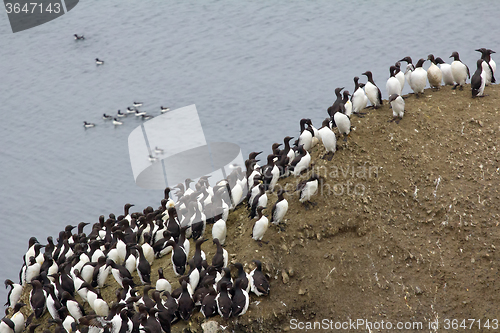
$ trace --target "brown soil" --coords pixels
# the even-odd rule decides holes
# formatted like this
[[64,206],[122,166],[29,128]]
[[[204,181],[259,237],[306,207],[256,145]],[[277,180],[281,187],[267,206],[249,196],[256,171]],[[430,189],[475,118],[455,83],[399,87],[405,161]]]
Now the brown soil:
[[[471,99],[470,86],[461,91],[442,86],[440,91],[426,90],[423,97],[406,96],[406,112],[400,123],[388,122],[393,116],[386,102],[382,108],[369,111],[365,118],[352,118],[353,130],[347,142],[338,141],[339,148],[331,162],[323,159],[324,150],[321,144],[312,149],[313,169],[325,178],[321,192],[312,199],[317,205],[308,210],[299,202],[296,194],[290,193],[285,232],[271,225],[263,239],[269,242],[260,247],[250,237],[254,221],[249,220],[247,210],[241,206],[229,215],[226,247],[232,261],[243,262],[248,270],[253,268],[251,259],[260,259],[271,280],[271,294],[267,297],[251,296],[251,304],[246,316],[225,321],[219,317],[213,318],[231,332],[269,332],[294,331],[289,321],[308,322],[331,320],[335,323],[361,319],[377,323],[415,322],[422,322],[423,330],[413,329],[403,331],[446,331],[447,320],[457,319],[459,326],[465,318],[468,329],[474,319],[471,332],[491,332],[495,320],[500,320],[500,284],[495,282],[500,273],[495,248],[500,246],[499,152],[498,147],[500,90],[497,85],[486,88],[487,97]],[[202,314],[196,313],[190,323],[176,323],[171,332],[201,332]],[[153,268],[155,280],[157,267],[163,267],[174,288],[178,287],[171,268],[170,255],[155,261]],[[117,285],[111,276],[107,279],[110,286],[102,291],[106,299],[111,300]],[[291,190],[304,176],[282,180],[278,183]],[[214,254],[215,246],[209,241],[202,246],[210,259]],[[354,328],[342,332],[369,332],[365,326]],[[439,320],[439,330],[429,329],[429,322]],[[276,199],[274,194],[269,197],[268,215]],[[490,329],[482,327],[489,320]],[[41,321],[46,322],[49,317],[47,313]],[[370,332],[386,332],[380,328]],[[206,233],[212,238],[209,226]],[[308,332],[322,331],[314,328]]]

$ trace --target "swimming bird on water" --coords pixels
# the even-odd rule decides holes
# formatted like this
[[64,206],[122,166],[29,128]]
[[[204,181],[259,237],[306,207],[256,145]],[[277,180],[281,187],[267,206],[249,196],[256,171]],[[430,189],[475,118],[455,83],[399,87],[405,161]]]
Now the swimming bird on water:
[[90,128],[95,127],[95,124],[93,123],[89,123],[85,121],[83,122],[84,124],[83,126],[86,128]]
[[103,65],[104,63],[104,61],[100,60],[97,58],[95,60],[97,65]]
[[149,157],[149,161],[154,162],[158,161],[158,158],[153,156],[150,154]]
[[103,117],[104,120],[110,120],[114,118],[110,115],[106,115],[104,112]]
[[125,117],[128,115],[126,114],[121,112],[121,110],[118,110],[117,115],[117,117]]
[[116,125],[121,125],[124,123],[119,121],[118,122],[117,118],[113,118],[113,125],[118,126]]
[[146,115],[146,112],[144,111],[141,112],[137,110],[135,110],[135,115],[138,117]]
[[133,102],[134,107],[139,107],[143,105],[143,103],[141,102]]
[[79,36],[76,34],[74,34],[75,41],[76,40],[84,40],[85,39],[84,35]]
[[163,154],[164,152],[164,150],[156,146],[155,149],[155,153],[158,154]]
[[136,113],[137,110],[135,108],[127,107],[127,113]]
[[169,107],[165,107],[161,106],[161,113],[165,113],[169,111],[171,109]]

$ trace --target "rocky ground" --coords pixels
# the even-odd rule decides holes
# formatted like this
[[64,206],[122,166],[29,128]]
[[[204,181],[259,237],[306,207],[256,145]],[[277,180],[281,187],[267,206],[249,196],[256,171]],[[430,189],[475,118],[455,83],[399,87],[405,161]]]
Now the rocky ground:
[[[500,246],[499,215],[500,156],[497,149],[500,130],[500,91],[496,85],[486,88],[487,97],[472,99],[469,85],[462,91],[444,87],[437,91],[427,89],[423,97],[405,96],[406,111],[401,123],[388,122],[393,116],[387,104],[376,110],[370,109],[364,118],[352,117],[353,130],[347,142],[339,141],[337,151],[332,161],[321,159],[325,151],[320,143],[312,150],[313,170],[324,178],[322,187],[313,200],[317,205],[307,209],[299,202],[296,193],[288,193],[289,208],[285,231],[271,225],[263,239],[269,242],[260,247],[250,237],[253,224],[243,206],[229,214],[226,247],[231,260],[243,263],[248,270],[253,269],[252,259],[261,259],[271,282],[271,294],[267,297],[251,296],[251,304],[246,316],[226,321],[216,316],[216,330],[232,332],[271,332],[306,331],[297,328],[327,319],[332,326],[344,324],[345,332],[384,332],[389,321],[395,329],[398,322],[421,322],[423,328],[394,331],[417,332],[454,331],[451,326],[457,323],[457,329],[474,332],[492,332],[500,319],[499,266],[495,248]],[[201,326],[205,321],[200,313],[196,313],[190,322],[174,324],[171,332],[203,332]],[[158,267],[163,267],[174,288],[178,287],[168,256],[155,261],[153,268],[155,281]],[[309,174],[281,180],[280,185],[290,189]],[[107,300],[113,299],[116,283],[109,277],[109,285],[102,293]],[[373,323],[373,328],[346,326],[350,321],[365,320]],[[202,246],[208,257],[214,256],[215,246],[209,241]],[[276,200],[274,193],[270,197],[267,215]],[[309,332],[322,331],[317,327]],[[49,313],[41,321],[47,322]]]

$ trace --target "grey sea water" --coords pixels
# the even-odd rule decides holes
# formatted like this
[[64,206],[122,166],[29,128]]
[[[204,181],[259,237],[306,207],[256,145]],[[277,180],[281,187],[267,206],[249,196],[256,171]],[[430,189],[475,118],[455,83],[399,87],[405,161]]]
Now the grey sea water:
[[[62,17],[36,28],[12,34],[5,13],[0,14],[0,161],[1,165],[0,194],[0,281],[9,278],[17,281],[29,237],[36,236],[43,244],[49,235],[55,236],[68,224],[75,225],[82,221],[94,223],[101,214],[121,214],[124,203],[131,202],[139,209],[149,206],[158,207],[163,191],[143,190],[135,185],[128,155],[128,134],[143,121],[128,116],[118,128],[101,118],[103,113],[114,115],[137,100],[144,102],[142,110],[158,116],[161,105],[177,108],[196,103],[207,142],[224,141],[239,144],[245,157],[252,150],[265,150],[266,156],[272,143],[279,142],[287,135],[297,136],[301,117],[309,117],[317,127],[327,115],[326,110],[334,101],[334,88],[344,86],[352,93],[354,77],[369,69],[386,99],[385,83],[394,62],[408,55],[416,61],[432,53],[448,61],[452,51],[458,51],[473,73],[479,54],[473,49],[485,47],[498,51],[500,6],[493,0],[480,2],[466,1],[272,1],[235,2],[223,1],[106,1],[86,0]],[[97,127],[85,130],[82,125],[84,120],[96,123]],[[85,34],[86,41],[74,41],[73,33]],[[104,66],[95,66],[95,57],[105,60]],[[6,299],[7,291],[0,287],[0,299]]]

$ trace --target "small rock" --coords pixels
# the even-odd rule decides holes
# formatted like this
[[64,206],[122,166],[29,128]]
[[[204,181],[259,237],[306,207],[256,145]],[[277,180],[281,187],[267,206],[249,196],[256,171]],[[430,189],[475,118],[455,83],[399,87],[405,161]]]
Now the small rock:
[[213,321],[207,321],[201,324],[201,326],[203,330],[204,333],[215,333],[220,332],[220,328],[219,324],[215,321],[211,320]]
[[287,284],[289,281],[289,277],[287,273],[288,272],[282,271],[282,279],[284,284]]
[[300,295],[304,295],[306,292],[306,290],[301,287],[300,286],[298,293]]
[[291,277],[293,277],[295,273],[293,268],[291,267],[289,267],[288,270],[288,275]]
[[423,291],[420,287],[416,286],[415,289],[415,293],[416,295],[420,295],[423,294]]

